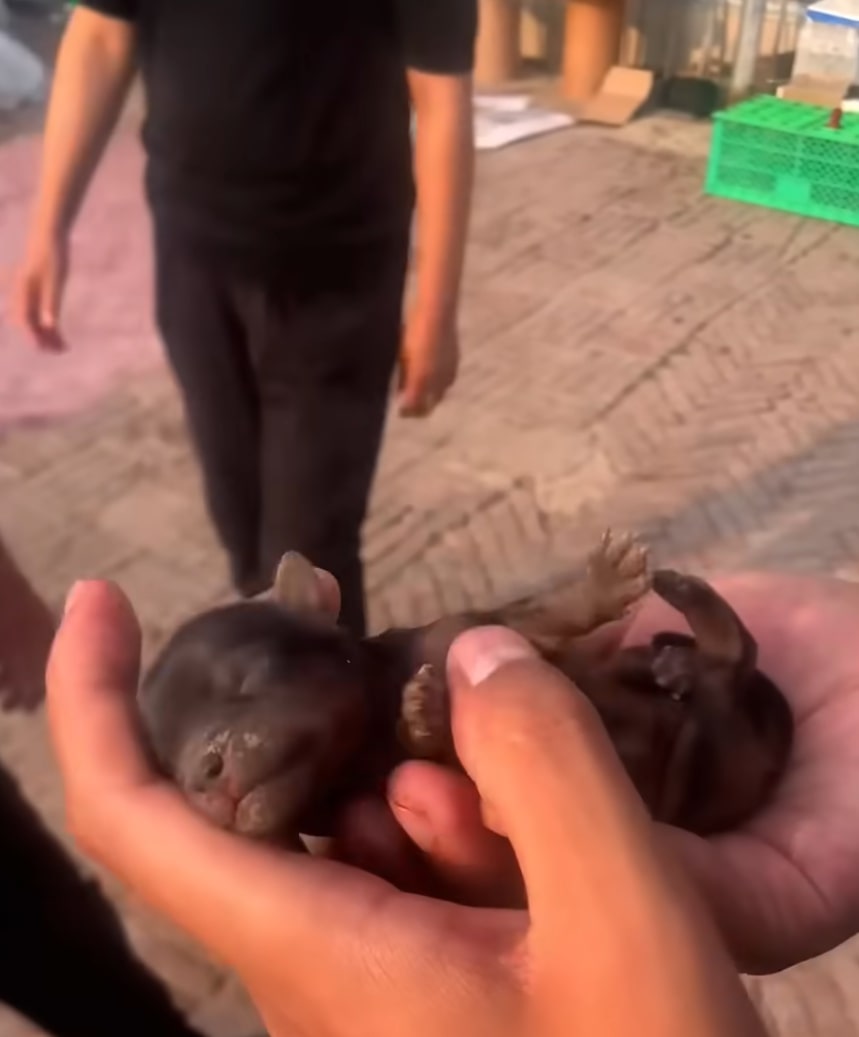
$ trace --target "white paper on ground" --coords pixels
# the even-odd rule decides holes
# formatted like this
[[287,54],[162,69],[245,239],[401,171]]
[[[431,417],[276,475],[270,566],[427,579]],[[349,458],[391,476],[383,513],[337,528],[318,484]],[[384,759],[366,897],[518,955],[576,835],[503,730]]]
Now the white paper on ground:
[[41,61],[25,47],[6,33],[0,30],[0,111],[10,111],[23,104],[42,100],[45,83],[45,70]]
[[570,114],[532,106],[527,95],[477,95],[474,100],[475,145],[478,150],[491,150],[503,147],[512,143],[572,126],[576,122]]
[[474,96],[474,105],[476,109],[489,112],[520,112],[530,107],[530,99],[527,95],[515,94],[489,94],[479,93]]

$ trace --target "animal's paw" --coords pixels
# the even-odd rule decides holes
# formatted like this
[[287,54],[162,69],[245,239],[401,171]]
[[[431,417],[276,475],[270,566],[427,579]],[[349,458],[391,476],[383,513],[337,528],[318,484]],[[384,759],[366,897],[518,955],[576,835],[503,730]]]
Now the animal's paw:
[[651,582],[649,571],[647,548],[631,533],[615,534],[608,529],[603,535],[599,544],[589,557],[587,565],[587,574],[594,600],[596,612],[601,622],[610,622],[621,618],[650,590]]
[[424,664],[404,687],[399,725],[399,737],[404,746],[413,756],[426,759],[442,759],[447,755],[451,742],[449,697],[446,683],[431,664]]

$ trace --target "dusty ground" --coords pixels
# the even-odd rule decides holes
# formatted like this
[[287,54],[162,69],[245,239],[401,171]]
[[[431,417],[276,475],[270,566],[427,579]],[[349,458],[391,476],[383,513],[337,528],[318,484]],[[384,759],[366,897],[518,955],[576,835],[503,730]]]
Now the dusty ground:
[[[856,574],[859,548],[859,294],[859,233],[701,197],[708,128],[657,117],[616,133],[580,128],[481,158],[462,320],[464,361],[460,386],[437,415],[424,424],[391,423],[366,539],[374,623],[406,622],[538,584],[573,567],[593,535],[607,522],[644,529],[658,558],[701,568],[776,566]],[[140,608],[151,648],[174,622],[225,593],[223,566],[205,520],[173,385],[163,366],[149,315],[149,254],[135,126],[129,122],[116,139],[81,223],[68,313],[74,351],[60,359],[29,355],[6,327],[0,328],[0,526],[43,591],[56,603],[73,577],[108,576],[121,582]],[[859,975],[856,944],[755,988],[780,1034],[853,1034],[859,1015],[847,988]],[[252,1022],[233,986],[180,937],[123,897],[132,934],[142,950],[215,1034],[245,1034]],[[0,752],[51,820],[60,826],[58,789],[40,718],[0,722]],[[10,264],[17,253],[37,158],[37,140],[19,131],[0,150],[0,264]],[[30,1032],[4,1016],[1,1037]]]

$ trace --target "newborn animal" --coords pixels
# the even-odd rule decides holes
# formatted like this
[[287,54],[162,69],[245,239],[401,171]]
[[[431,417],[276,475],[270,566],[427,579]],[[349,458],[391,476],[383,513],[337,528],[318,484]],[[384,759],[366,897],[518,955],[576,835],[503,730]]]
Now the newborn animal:
[[[734,828],[763,805],[784,771],[792,745],[794,720],[780,689],[757,668],[757,645],[735,611],[703,580],[666,569],[649,575],[646,552],[633,538],[606,534],[557,609],[542,608],[525,599],[494,610],[445,617],[424,627],[392,630],[360,641],[325,613],[315,569],[294,553],[283,557],[270,598],[218,608],[191,619],[174,634],[145,676],[138,700],[156,762],[196,807],[217,824],[250,837],[294,844],[299,836],[328,836],[337,810],[352,797],[383,792],[388,773],[407,758],[422,758],[459,768],[450,727],[445,662],[451,642],[468,627],[500,623],[519,631],[550,662],[571,678],[595,706],[634,785],[655,818],[703,835]],[[660,633],[646,645],[599,653],[588,634],[625,617],[651,588],[685,618],[691,634]]]

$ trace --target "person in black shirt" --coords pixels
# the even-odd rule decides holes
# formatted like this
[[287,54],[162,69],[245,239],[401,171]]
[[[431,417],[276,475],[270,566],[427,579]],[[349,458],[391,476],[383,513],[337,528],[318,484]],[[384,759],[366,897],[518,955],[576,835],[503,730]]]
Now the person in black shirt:
[[[475,0],[79,0],[61,44],[47,122],[42,177],[13,306],[18,320],[41,347],[63,346],[59,317],[71,225],[137,70],[146,88],[146,193],[153,218],[158,326],[184,399],[190,433],[200,459],[210,513],[229,557],[234,585],[246,597],[264,591],[284,550],[298,550],[337,575],[342,589],[344,622],[360,634],[366,628],[360,538],[398,360],[401,414],[426,415],[437,405],[455,379],[458,361],[456,317],[473,170],[472,69],[477,17]],[[415,296],[403,328],[402,307],[414,210],[417,214]]]

